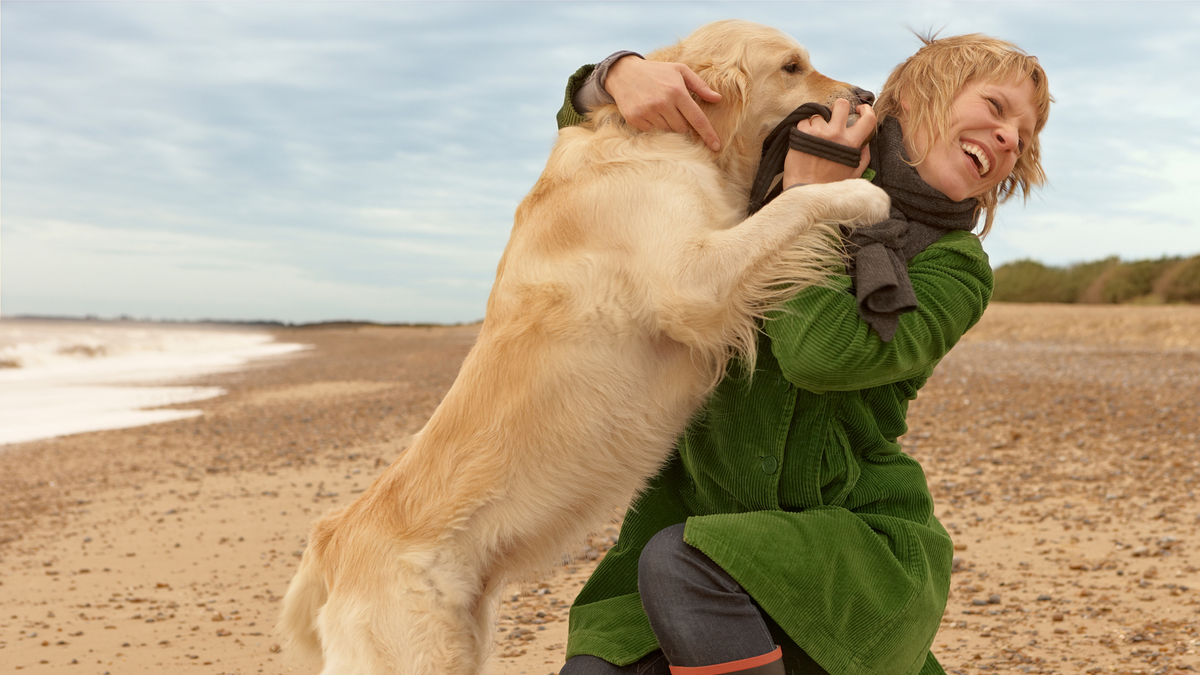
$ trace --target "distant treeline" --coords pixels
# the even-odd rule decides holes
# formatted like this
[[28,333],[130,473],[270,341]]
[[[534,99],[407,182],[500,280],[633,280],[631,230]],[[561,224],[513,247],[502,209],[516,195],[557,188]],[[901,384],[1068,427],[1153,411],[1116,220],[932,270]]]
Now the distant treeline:
[[1065,267],[1050,267],[1029,259],[1008,263],[995,270],[995,284],[993,300],[1009,302],[1041,302],[1110,304],[1129,303],[1150,304],[1173,303],[1200,303],[1200,255],[1188,258],[1174,257],[1155,260],[1124,262],[1115,257],[1095,262],[1080,263]]

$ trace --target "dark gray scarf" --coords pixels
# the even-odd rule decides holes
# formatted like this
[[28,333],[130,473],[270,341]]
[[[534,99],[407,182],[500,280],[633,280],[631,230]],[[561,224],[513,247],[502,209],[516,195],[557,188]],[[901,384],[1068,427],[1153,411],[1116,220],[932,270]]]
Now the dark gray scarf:
[[885,190],[892,200],[889,219],[873,225],[856,229],[848,237],[851,262],[848,270],[853,280],[860,315],[880,336],[884,342],[889,342],[896,332],[900,315],[917,309],[918,304],[907,270],[907,263],[950,230],[972,231],[977,222],[978,199],[972,198],[955,202],[925,183],[914,168],[907,163],[900,124],[894,117],[884,118],[872,143],[870,167],[877,172],[873,182]]

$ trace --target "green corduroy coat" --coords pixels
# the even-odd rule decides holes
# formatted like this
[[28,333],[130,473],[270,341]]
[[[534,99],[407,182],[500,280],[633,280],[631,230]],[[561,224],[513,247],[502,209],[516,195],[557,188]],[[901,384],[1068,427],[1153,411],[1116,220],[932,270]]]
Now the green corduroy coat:
[[[769,616],[769,627],[784,650],[788,673],[927,675],[944,672],[929,651],[947,602],[953,547],[949,536],[934,516],[933,503],[922,468],[895,441],[906,432],[907,408],[940,360],[982,315],[992,292],[992,271],[978,238],[971,234],[954,230],[913,259],[908,268],[920,309],[902,316],[894,340],[885,344],[859,317],[848,277],[837,277],[833,286],[804,289],[765,322],[752,378],[736,363],[678,443],[678,451],[626,513],[620,536],[578,596],[571,610],[567,656],[590,654],[618,665],[630,664],[658,648],[637,592],[637,560],[646,541],[665,527],[686,521],[684,541],[705,553],[736,579]],[[588,71],[574,75],[559,126],[580,120],[570,103],[571,93]]]

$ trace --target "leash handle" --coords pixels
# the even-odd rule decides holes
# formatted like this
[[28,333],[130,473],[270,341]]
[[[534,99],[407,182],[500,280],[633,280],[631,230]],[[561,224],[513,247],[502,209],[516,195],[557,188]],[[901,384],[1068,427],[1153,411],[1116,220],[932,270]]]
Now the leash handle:
[[[852,167],[857,167],[860,159],[861,148],[855,148],[816,137],[794,128],[802,120],[819,114],[827,123],[831,119],[832,111],[826,106],[812,101],[798,107],[778,124],[767,137],[763,144],[759,168],[751,188],[748,215],[752,215],[782,191],[782,185],[771,189],[775,176],[782,172],[786,154],[789,148]],[[875,136],[873,132],[867,140],[867,144]]]

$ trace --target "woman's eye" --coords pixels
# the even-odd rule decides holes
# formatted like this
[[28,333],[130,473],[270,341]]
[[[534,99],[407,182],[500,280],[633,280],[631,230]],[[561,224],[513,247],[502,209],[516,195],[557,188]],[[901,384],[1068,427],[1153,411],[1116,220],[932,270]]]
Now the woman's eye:
[[1003,107],[1000,102],[993,98],[988,98],[987,100],[994,108],[999,115],[1003,116]]

